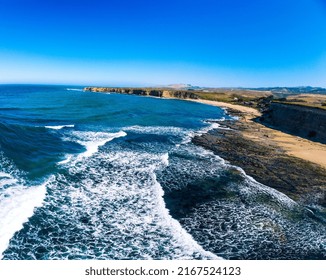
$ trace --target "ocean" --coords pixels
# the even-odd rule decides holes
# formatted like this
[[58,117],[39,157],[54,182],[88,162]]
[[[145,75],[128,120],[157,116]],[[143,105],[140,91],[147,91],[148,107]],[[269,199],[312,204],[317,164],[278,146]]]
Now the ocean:
[[233,119],[223,109],[194,102],[109,93],[84,92],[82,87],[27,85],[0,85],[0,259],[219,259],[326,259],[326,224],[312,215],[309,211],[281,193],[257,182],[241,169],[230,164],[211,152],[193,144],[191,138],[217,126],[214,120]]

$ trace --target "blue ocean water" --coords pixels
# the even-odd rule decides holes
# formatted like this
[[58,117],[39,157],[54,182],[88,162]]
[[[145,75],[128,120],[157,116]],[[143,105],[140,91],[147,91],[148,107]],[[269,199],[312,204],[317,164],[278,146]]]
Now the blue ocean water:
[[[240,259],[254,258],[325,258],[325,226],[306,215],[304,209],[284,195],[255,181],[238,168],[230,165],[216,155],[192,144],[191,138],[214,127],[209,120],[230,118],[222,109],[193,102],[108,93],[97,93],[85,92],[79,87],[17,85],[1,85],[0,91],[0,256],[4,259],[214,259],[219,257]],[[173,214],[173,210],[181,200],[188,204],[189,191],[198,194],[198,201],[191,201],[191,211],[178,216]]]

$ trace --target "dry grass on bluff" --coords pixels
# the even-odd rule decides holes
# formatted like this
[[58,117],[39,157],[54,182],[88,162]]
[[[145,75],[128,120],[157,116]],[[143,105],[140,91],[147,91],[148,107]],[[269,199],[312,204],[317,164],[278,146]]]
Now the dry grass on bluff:
[[244,90],[239,89],[214,89],[214,91],[196,91],[195,93],[202,99],[215,101],[228,102],[236,102],[234,103],[243,102],[252,102],[258,100],[258,99],[267,97],[271,95],[271,92],[267,91]]
[[300,94],[296,95],[292,95],[285,98],[283,98],[274,101],[279,102],[287,104],[292,104],[304,106],[319,108],[324,109],[326,110],[326,95],[320,94]]

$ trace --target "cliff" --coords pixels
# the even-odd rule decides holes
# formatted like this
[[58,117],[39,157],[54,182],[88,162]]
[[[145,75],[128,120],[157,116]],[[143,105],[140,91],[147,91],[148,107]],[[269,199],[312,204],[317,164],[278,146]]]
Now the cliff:
[[276,129],[295,135],[311,140],[319,142],[326,144],[326,110],[322,109],[304,106],[274,102],[272,102],[269,107],[260,118],[259,121],[265,125],[270,126]]
[[265,92],[239,91],[229,91],[220,89],[220,91],[211,92],[196,90],[183,90],[164,88],[122,88],[100,87],[87,87],[83,90],[93,92],[110,92],[117,93],[168,98],[187,99],[196,99],[227,102],[229,104],[234,104],[256,108],[264,113],[258,121],[265,125],[270,126],[278,130],[308,139],[326,144],[326,110],[307,106],[286,103],[272,102],[273,97]]
[[119,88],[97,87],[87,87],[83,89],[85,90],[83,91],[99,92],[112,92],[116,93],[129,94],[146,96],[161,97],[169,98],[190,99],[199,99],[199,97],[196,93],[192,91],[182,90],[172,90],[162,89],[140,88]]

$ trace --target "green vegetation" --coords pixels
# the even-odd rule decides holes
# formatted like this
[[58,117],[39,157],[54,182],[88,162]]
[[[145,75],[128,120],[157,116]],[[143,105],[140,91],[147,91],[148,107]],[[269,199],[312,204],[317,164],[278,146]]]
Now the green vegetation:
[[201,99],[215,101],[227,102],[231,102],[232,100],[232,98],[224,93],[206,92],[196,92],[195,94],[199,96]]

